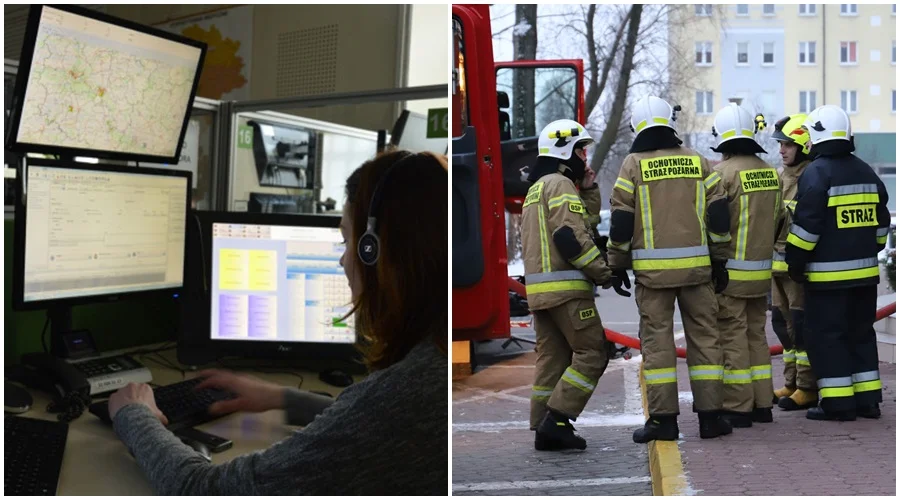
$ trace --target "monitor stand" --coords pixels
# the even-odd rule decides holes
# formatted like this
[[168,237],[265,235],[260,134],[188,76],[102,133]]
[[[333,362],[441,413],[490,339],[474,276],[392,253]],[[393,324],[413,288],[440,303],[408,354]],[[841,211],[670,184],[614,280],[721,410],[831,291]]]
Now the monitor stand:
[[47,311],[47,316],[50,322],[50,352],[55,356],[59,358],[66,358],[66,351],[63,340],[64,334],[72,331],[72,312],[70,306],[52,306]]

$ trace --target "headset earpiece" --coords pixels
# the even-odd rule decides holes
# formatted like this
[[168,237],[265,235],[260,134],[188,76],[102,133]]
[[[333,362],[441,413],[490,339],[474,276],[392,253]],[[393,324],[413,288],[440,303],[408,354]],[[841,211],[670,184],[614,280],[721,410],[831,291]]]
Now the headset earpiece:
[[381,192],[387,180],[396,167],[416,155],[407,152],[403,157],[388,168],[377,183],[370,201],[367,220],[366,231],[359,239],[357,249],[360,260],[367,266],[373,266],[377,263],[380,252],[380,240],[377,235],[377,220],[376,213],[379,207],[381,198]]

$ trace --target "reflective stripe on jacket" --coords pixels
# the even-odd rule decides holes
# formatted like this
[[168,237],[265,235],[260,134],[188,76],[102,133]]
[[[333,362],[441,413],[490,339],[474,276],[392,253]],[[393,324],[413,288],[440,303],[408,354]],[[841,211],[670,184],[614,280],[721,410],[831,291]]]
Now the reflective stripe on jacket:
[[776,239],[772,257],[773,263],[772,271],[774,275],[786,275],[788,270],[785,260],[785,247],[786,241],[792,222],[792,214],[796,208],[796,199],[798,188],[798,182],[801,175],[809,164],[808,159],[793,167],[783,167],[780,174],[782,185],[782,196],[783,204],[786,210],[783,213],[783,218],[776,223],[777,228],[779,223],[782,226]]

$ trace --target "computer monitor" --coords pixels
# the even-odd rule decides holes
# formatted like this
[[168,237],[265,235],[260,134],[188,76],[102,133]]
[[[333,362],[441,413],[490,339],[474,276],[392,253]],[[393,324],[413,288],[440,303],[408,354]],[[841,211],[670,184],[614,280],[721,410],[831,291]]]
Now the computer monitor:
[[159,293],[178,293],[183,289],[187,215],[190,202],[191,173],[184,171],[84,164],[56,160],[27,158],[24,173],[17,176],[14,253],[13,304],[16,310],[49,309],[54,333],[64,333],[71,329],[67,319],[69,307],[74,304],[112,301],[124,296]]
[[313,360],[347,361],[354,357],[356,338],[351,312],[352,298],[348,280],[340,263],[345,247],[339,228],[340,217],[330,216],[244,213],[240,212],[195,212],[189,239],[189,265],[204,270],[189,272],[189,298],[184,305],[184,326],[179,345],[179,359],[186,363],[200,364],[229,354],[247,358],[287,358]]
[[175,164],[183,141],[206,50],[206,44],[170,33],[73,6],[32,5],[28,20],[13,99],[6,143],[12,151],[43,153]]

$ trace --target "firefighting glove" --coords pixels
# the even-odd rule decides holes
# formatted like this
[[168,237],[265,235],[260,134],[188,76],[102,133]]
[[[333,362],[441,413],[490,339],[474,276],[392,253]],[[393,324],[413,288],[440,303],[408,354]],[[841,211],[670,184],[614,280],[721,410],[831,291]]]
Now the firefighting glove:
[[795,265],[789,265],[788,272],[790,279],[799,284],[803,284],[807,282],[807,278],[805,272],[805,264],[801,265]]
[[725,261],[712,261],[712,281],[713,281],[716,294],[721,294],[727,287],[729,280],[728,272],[727,270]]
[[612,287],[620,296],[630,297],[632,294],[624,289],[631,289],[631,283],[627,271],[624,269],[612,269],[612,277],[610,281]]

